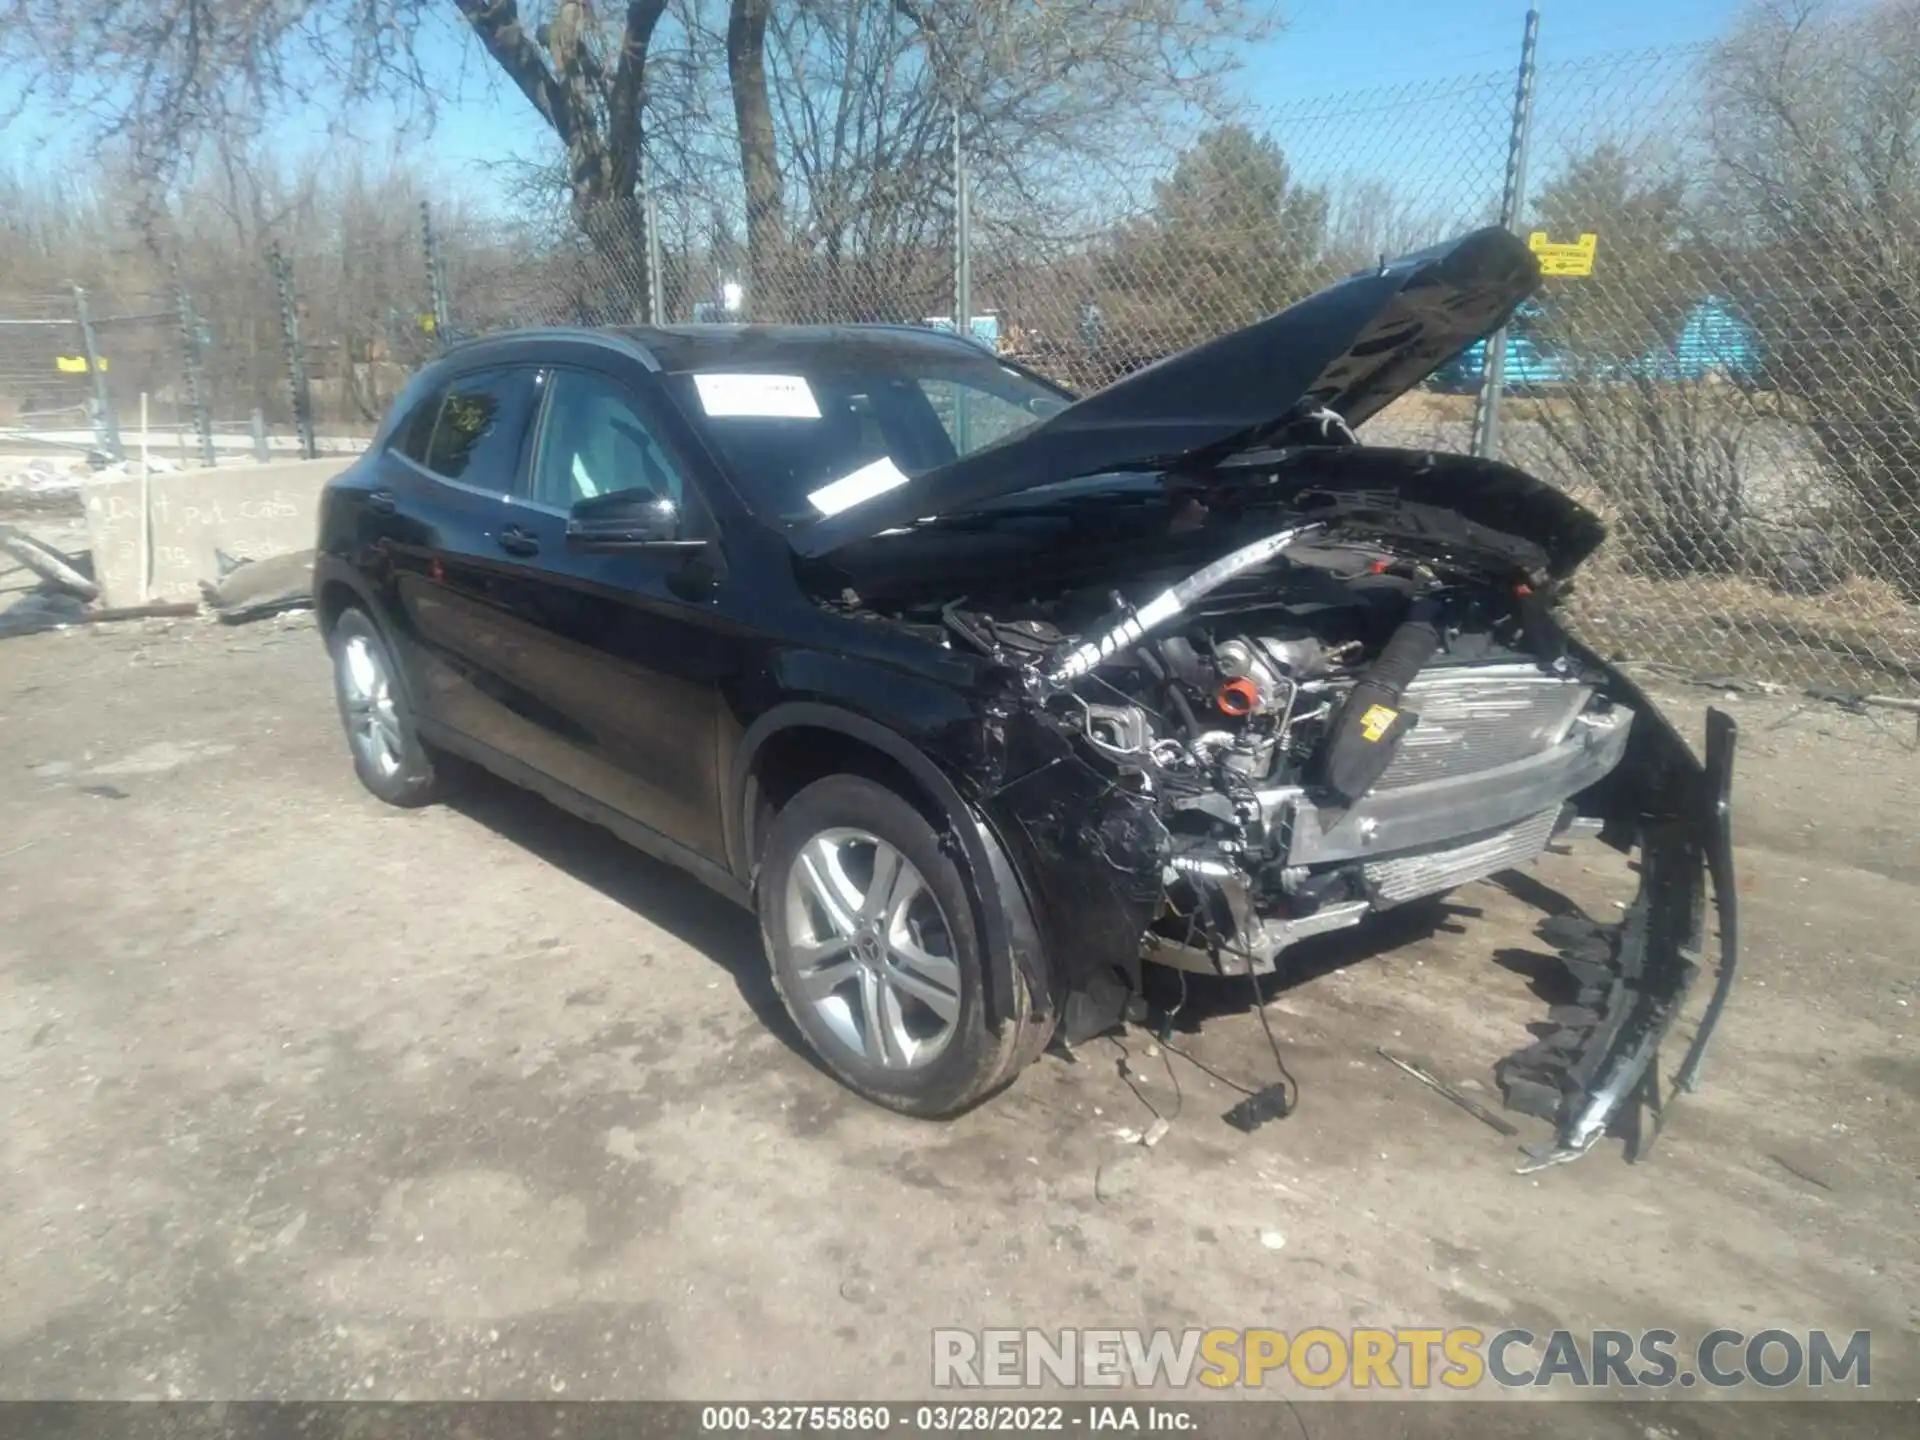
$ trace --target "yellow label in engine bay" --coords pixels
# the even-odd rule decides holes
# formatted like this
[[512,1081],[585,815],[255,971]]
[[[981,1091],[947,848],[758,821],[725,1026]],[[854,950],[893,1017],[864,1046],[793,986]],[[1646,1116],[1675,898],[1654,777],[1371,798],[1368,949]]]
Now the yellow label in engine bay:
[[1365,740],[1376,744],[1385,736],[1399,717],[1399,712],[1384,705],[1373,705],[1361,716],[1360,731]]

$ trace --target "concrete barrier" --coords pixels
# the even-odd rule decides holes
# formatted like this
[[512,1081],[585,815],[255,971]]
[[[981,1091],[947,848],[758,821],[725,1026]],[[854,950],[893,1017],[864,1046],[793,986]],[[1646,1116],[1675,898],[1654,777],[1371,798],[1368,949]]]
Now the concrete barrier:
[[105,606],[133,605],[148,600],[199,600],[198,581],[217,579],[216,550],[236,559],[260,559],[313,547],[316,532],[318,494],[326,481],[347,467],[353,456],[237,467],[153,473],[148,480],[151,583],[142,595],[141,505],[142,483],[137,474],[90,480],[83,489],[95,572]]

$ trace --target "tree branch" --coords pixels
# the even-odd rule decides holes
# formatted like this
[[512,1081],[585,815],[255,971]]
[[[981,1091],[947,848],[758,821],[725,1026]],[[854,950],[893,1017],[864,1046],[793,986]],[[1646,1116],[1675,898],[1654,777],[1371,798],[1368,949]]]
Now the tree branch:
[[536,44],[521,23],[516,0],[454,0],[457,7],[490,56],[527,99],[564,144],[572,145],[578,119]]
[[628,194],[640,183],[638,171],[641,154],[641,116],[645,99],[646,63],[653,35],[666,9],[667,0],[629,0],[609,103],[609,136],[615,156],[615,185],[617,193]]

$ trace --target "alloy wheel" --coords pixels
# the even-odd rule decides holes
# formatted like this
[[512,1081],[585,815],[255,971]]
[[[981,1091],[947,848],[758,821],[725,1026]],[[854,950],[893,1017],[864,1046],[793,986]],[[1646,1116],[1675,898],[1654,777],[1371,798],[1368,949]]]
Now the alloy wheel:
[[384,778],[397,774],[403,762],[404,740],[395,706],[393,681],[383,654],[366,636],[354,635],[341,648],[338,663],[349,740],[362,761]]
[[961,1013],[960,969],[948,920],[921,872],[895,846],[860,828],[836,828],[817,833],[800,850],[786,880],[785,919],[799,992],[795,998],[811,1006],[833,1038],[865,1062],[890,1070],[914,1070],[930,1063],[946,1049],[956,1031]]

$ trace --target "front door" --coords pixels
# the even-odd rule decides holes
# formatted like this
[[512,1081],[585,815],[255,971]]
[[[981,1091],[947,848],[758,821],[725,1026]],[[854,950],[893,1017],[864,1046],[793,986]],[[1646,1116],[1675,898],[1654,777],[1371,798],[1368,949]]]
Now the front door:
[[[545,398],[522,488],[508,507],[507,530],[517,542],[504,560],[499,589],[504,673],[521,697],[520,712],[540,728],[532,763],[566,785],[711,859],[724,860],[719,808],[718,709],[722,670],[739,647],[716,643],[720,619],[698,577],[713,533],[710,512],[660,422],[652,400],[627,378],[587,368],[555,367],[543,375]],[[647,490],[678,512],[675,538],[616,548],[592,548],[568,539],[567,512],[580,500],[632,489]]]

